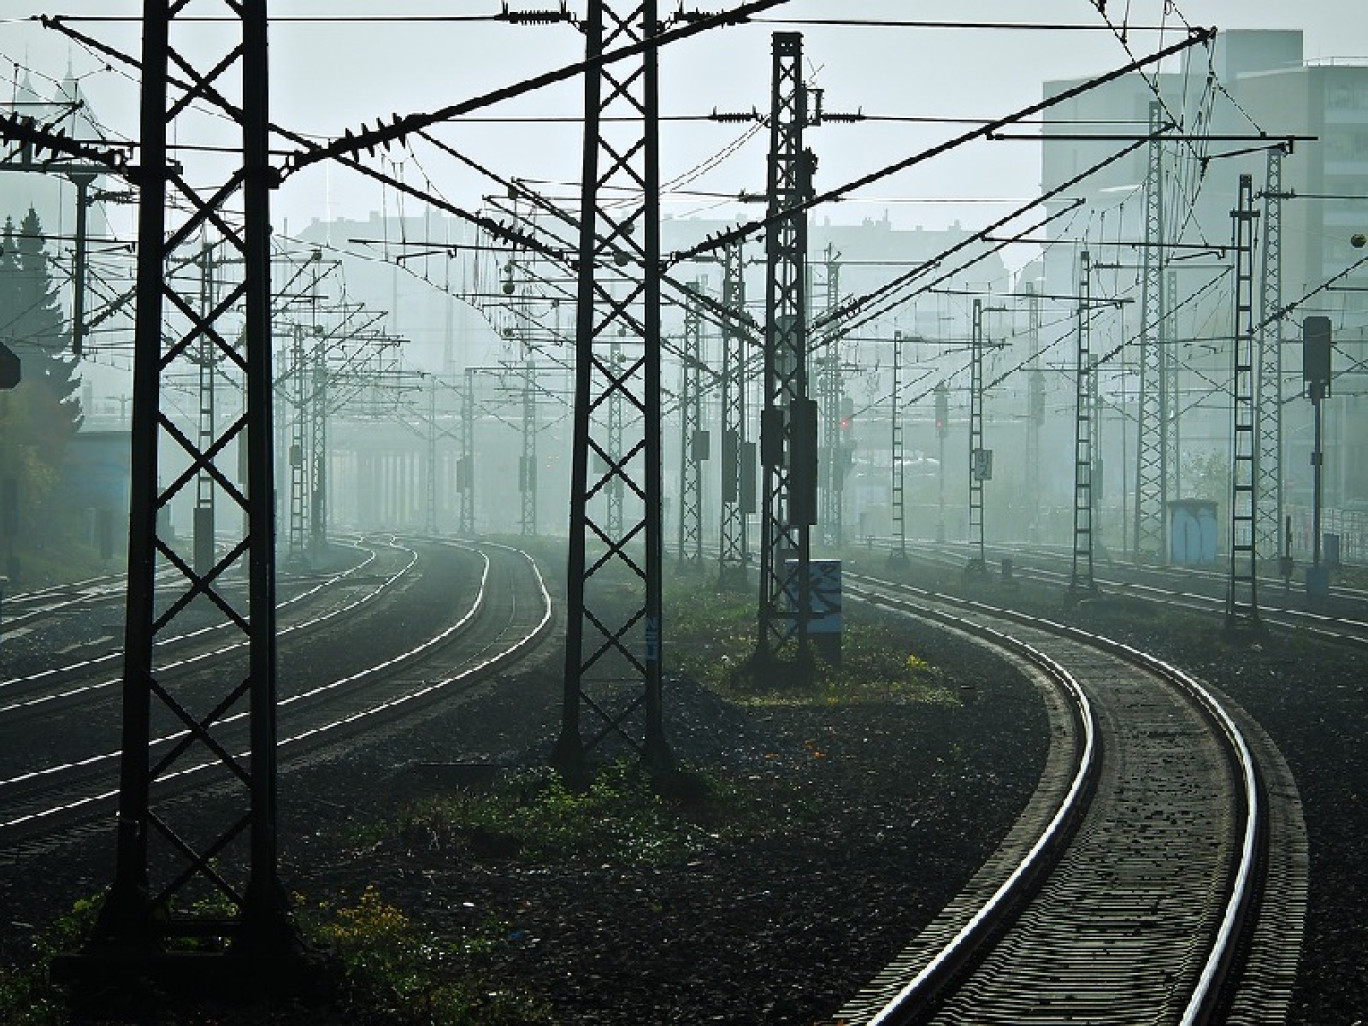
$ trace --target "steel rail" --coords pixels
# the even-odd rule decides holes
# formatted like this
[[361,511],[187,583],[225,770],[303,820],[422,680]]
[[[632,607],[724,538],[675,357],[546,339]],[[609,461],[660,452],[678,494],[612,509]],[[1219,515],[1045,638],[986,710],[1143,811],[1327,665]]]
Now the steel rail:
[[[1098,772],[1098,724],[1091,703],[1077,681],[1063,665],[1028,643],[997,630],[929,607],[918,610],[916,615],[982,638],[1018,655],[1044,672],[1068,698],[1082,735],[1068,792],[1028,851],[977,912],[963,925],[951,940],[868,1022],[872,1026],[903,1022],[926,1007],[972,954],[1031,890],[1036,875],[1052,857],[1052,850],[1064,841],[1083,808]],[[883,605],[876,599],[870,598],[871,605]]]
[[[855,593],[879,594],[869,588],[883,588],[883,602],[912,605],[918,612],[965,629],[959,617],[915,605],[906,595],[924,602],[936,602],[1051,633],[1115,655],[1172,684],[1191,701],[1215,730],[1235,770],[1244,820],[1240,828],[1239,856],[1226,889],[1218,927],[1207,950],[1193,990],[1184,1003],[1181,1021],[1186,1026],[1214,1022],[1223,997],[1222,987],[1237,956],[1240,938],[1258,894],[1256,875],[1260,859],[1266,807],[1259,770],[1249,745],[1235,719],[1214,694],[1199,681],[1182,670],[1132,646],[1069,625],[972,600],[966,600],[901,583],[863,576],[849,575],[865,585],[855,584]],[[952,954],[948,948],[937,954],[904,990],[867,1022],[882,1024],[912,1022],[925,1011],[934,990],[932,971],[944,975],[942,966],[974,957],[964,949],[971,928],[981,934],[992,934],[981,925],[987,906],[950,943],[960,949]],[[985,625],[974,625],[974,632],[984,637],[1010,637]]]
[[[485,543],[490,547],[517,554],[527,562],[535,581],[538,608],[533,623],[518,628],[515,638],[490,652],[487,644],[473,660],[454,673],[449,673],[378,701],[363,702],[360,707],[304,728],[281,738],[277,749],[310,749],[343,732],[392,715],[520,656],[525,649],[544,636],[554,620],[552,600],[538,567],[528,555],[510,547]],[[315,701],[381,678],[437,652],[470,626],[484,609],[490,566],[489,558],[480,552],[483,561],[477,597],[457,620],[403,653],[281,700],[281,707]],[[27,828],[99,806],[117,796],[117,789],[83,795],[0,822],[0,831]],[[0,782],[0,788],[31,782],[36,777],[89,771],[94,764],[118,758],[116,751],[50,768]],[[210,760],[189,765],[165,776],[164,780],[182,782],[218,765]],[[178,732],[155,739],[154,744],[174,743],[185,732]],[[246,717],[245,712],[222,720],[223,725]],[[469,547],[448,543],[460,549]]]

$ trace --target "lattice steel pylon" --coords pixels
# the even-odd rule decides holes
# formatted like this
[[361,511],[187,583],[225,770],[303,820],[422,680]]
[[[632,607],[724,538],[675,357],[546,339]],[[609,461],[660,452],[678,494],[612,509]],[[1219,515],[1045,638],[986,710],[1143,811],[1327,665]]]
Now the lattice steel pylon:
[[[1178,358],[1176,322],[1174,304],[1166,301],[1166,322],[1164,328],[1164,337],[1168,343],[1160,347],[1161,364],[1163,375],[1167,420],[1164,431],[1165,463],[1167,470],[1167,495],[1182,498],[1181,425],[1181,364]],[[1177,272],[1171,269],[1166,271],[1164,295],[1170,299],[1178,295]],[[1166,552],[1164,558],[1166,563],[1170,554]]]
[[[197,444],[202,452],[212,447],[216,434],[216,385],[217,363],[214,342],[208,332],[200,335],[197,358],[199,407],[197,429]],[[201,468],[196,477],[196,497],[193,516],[194,546],[194,568],[196,573],[207,574],[212,567],[214,559],[215,505],[215,482],[206,468]],[[215,305],[216,285],[214,245],[206,241],[201,245],[199,257],[200,281],[200,315],[208,318]]]
[[474,536],[475,449],[474,429],[475,425],[475,368],[466,368],[464,374],[464,387],[461,391],[458,444],[458,459],[456,471],[456,484],[458,492],[457,513],[457,533],[459,537],[470,538]]
[[287,550],[289,559],[296,561],[304,558],[306,548],[308,511],[306,454],[308,450],[307,433],[310,421],[309,411],[312,389],[311,375],[306,372],[305,327],[300,321],[292,326],[292,338],[289,353],[292,416],[289,423],[288,466],[288,529]]
[[680,508],[678,524],[678,563],[681,570],[698,572],[703,569],[703,482],[702,465],[705,459],[706,437],[703,427],[701,384],[705,357],[702,319],[698,298],[706,288],[706,279],[698,279],[687,287],[688,298],[685,305],[680,374]]
[[759,607],[756,664],[760,671],[796,644],[796,659],[803,665],[811,658],[808,639],[810,535],[816,514],[817,411],[807,391],[807,319],[806,300],[807,214],[802,205],[811,195],[814,157],[803,145],[804,129],[808,122],[807,90],[802,78],[802,36],[797,33],[776,33],[773,38],[773,68],[767,189],[766,272],[766,305],[761,442],[763,473]]
[[[818,358],[819,374],[818,386],[822,432],[822,481],[819,526],[823,545],[839,548],[844,542],[843,519],[844,481],[847,469],[842,448],[841,416],[842,372],[839,333],[833,333],[826,345],[824,354]],[[833,317],[840,304],[840,254],[830,243],[826,249],[825,309],[828,316]]]
[[310,502],[309,521],[311,556],[316,562],[327,548],[328,542],[329,512],[328,431],[330,416],[330,375],[328,363],[328,350],[326,344],[317,344],[312,357],[312,400],[310,404],[309,456],[310,470]]
[[902,359],[903,339],[900,331],[895,330],[893,334],[892,387],[890,410],[891,500],[892,518],[898,542],[898,549],[890,555],[890,565],[904,567],[908,564],[906,543],[907,535],[906,522],[904,440],[902,417]]
[[[230,951],[243,957],[273,959],[294,947],[287,900],[278,878],[276,783],[275,531],[273,493],[269,191],[277,177],[268,160],[267,0],[214,4],[146,1],[143,17],[138,247],[131,465],[131,514],[122,695],[122,748],[115,875],[89,953],[133,963],[205,934],[230,938]],[[169,384],[206,333],[213,341],[220,374],[244,393],[243,413],[223,425],[206,449],[179,429],[167,398]],[[243,509],[246,527],[207,573],[197,573],[157,515],[193,484],[201,469],[213,476],[219,499]],[[209,682],[185,683],[156,645],[191,603],[216,614],[245,642]],[[171,272],[180,251],[208,225],[244,260],[244,280],[203,313],[182,292]],[[223,796],[190,811],[168,799],[168,779],[193,767],[202,786],[222,786]],[[223,55],[205,54],[210,42],[197,24],[206,10],[233,24],[215,33],[227,42]],[[245,492],[218,464],[237,445],[247,447]],[[222,151],[225,111],[241,126],[241,146]],[[222,586],[243,563],[248,571],[247,591]],[[245,317],[243,347],[236,346],[237,318],[226,314],[240,303]],[[170,65],[174,59],[177,78],[193,87],[172,99]]]
[[1164,286],[1163,133],[1165,123],[1163,104],[1155,100],[1149,104],[1148,126],[1147,171],[1144,192],[1144,244],[1142,248],[1136,484],[1132,549],[1134,561],[1166,562],[1165,525],[1168,477],[1167,458],[1168,396],[1164,372],[1166,361],[1166,323]]
[[991,457],[984,445],[983,406],[983,345],[982,300],[974,298],[972,308],[971,372],[969,434],[969,491],[968,504],[969,542],[971,546],[971,557],[967,569],[971,572],[986,573],[986,558],[984,528],[984,483],[991,474]]
[[[606,51],[624,45],[649,44],[660,29],[655,0],[633,3],[591,0],[583,29],[586,35],[585,112],[576,310],[574,444],[572,457],[565,672],[561,731],[552,756],[555,764],[572,773],[583,766],[586,753],[609,735],[620,736],[652,766],[671,762],[662,716],[662,500],[659,184],[659,126],[657,48],[646,45],[639,57],[605,66],[598,59]],[[590,501],[607,490],[610,504],[607,521],[596,519]],[[581,722],[587,709],[597,728],[586,741]],[[615,405],[629,416],[613,417]]]
[[1259,626],[1260,620],[1257,597],[1257,550],[1255,533],[1258,505],[1258,448],[1255,403],[1256,380],[1254,306],[1254,227],[1259,215],[1253,208],[1252,175],[1239,176],[1237,208],[1232,211],[1232,245],[1235,265],[1233,310],[1232,381],[1232,440],[1230,538],[1230,569],[1226,608],[1226,627]]
[[1092,490],[1094,463],[1092,414],[1094,402],[1096,364],[1092,356],[1090,339],[1091,303],[1091,268],[1089,251],[1080,252],[1079,262],[1075,418],[1074,502],[1073,507],[1073,546],[1069,598],[1075,600],[1098,592],[1094,577],[1093,540],[1094,496]]
[[1045,415],[1045,377],[1039,368],[1040,348],[1040,297],[1033,283],[1024,283],[1023,291],[1027,298],[1028,319],[1027,407],[1025,420],[1026,432],[1025,437],[1024,498],[1028,516],[1027,532],[1028,542],[1039,543],[1041,535],[1040,514],[1041,508],[1040,437]]
[[741,591],[746,588],[750,558],[747,526],[748,516],[755,512],[754,477],[754,444],[747,440],[746,408],[748,332],[744,328],[745,296],[743,249],[740,240],[726,244],[722,252],[722,304],[732,315],[725,318],[723,325],[721,386],[722,392],[721,483],[721,506],[718,583],[723,590]]
[[521,513],[520,528],[522,536],[531,537],[537,535],[538,485],[538,390],[537,369],[533,357],[533,350],[525,333],[521,405],[522,421],[521,441],[522,445],[519,467],[519,481],[521,500]]
[[427,534],[433,535],[437,534],[438,480],[438,460],[437,443],[438,431],[436,401],[438,380],[435,376],[425,375],[424,382],[428,395],[427,433],[425,441],[424,494],[424,529]]
[[1256,542],[1259,558],[1271,560],[1280,556],[1283,501],[1282,482],[1282,382],[1281,223],[1283,146],[1274,146],[1267,151],[1265,187],[1263,191],[1262,260],[1262,279],[1260,293],[1258,343],[1258,382],[1255,406],[1258,428],[1258,488],[1259,502],[1256,520]]

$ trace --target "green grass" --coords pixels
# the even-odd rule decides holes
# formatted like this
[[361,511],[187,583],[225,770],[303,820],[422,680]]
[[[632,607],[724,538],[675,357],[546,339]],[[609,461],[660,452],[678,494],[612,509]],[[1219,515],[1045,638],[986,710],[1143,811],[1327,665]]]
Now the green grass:
[[[270,1000],[253,994],[238,1007],[217,1000],[212,1008],[195,999],[171,996],[152,989],[126,996],[136,1011],[100,1018],[101,1024],[158,1022],[164,1026],[257,1026],[261,1024],[366,1024],[370,1026],[508,1026],[548,1021],[545,1007],[527,997],[492,989],[481,980],[477,962],[507,941],[507,925],[490,918],[454,941],[443,940],[368,887],[353,901],[313,904],[296,894],[295,920],[308,946],[327,955],[331,984],[327,994],[308,1003],[298,999]],[[92,929],[101,899],[82,900],[35,939],[31,960],[21,965],[0,968],[0,1022],[10,1026],[66,1026],[90,1020],[73,1018],[68,992],[54,981],[50,965],[56,955],[79,950]]]
[[689,675],[720,694],[748,704],[843,704],[890,701],[947,704],[958,701],[942,670],[921,657],[908,642],[906,631],[895,623],[849,610],[844,613],[840,665],[835,665],[815,657],[810,675],[783,673],[767,677],[753,671],[757,631],[754,599],[717,594],[706,588],[676,586],[666,593],[667,657],[671,669]]
[[597,767],[583,786],[574,787],[550,768],[525,771],[506,778],[486,794],[457,792],[417,801],[402,810],[393,827],[398,838],[407,848],[462,857],[466,854],[537,862],[575,860],[597,863],[655,865],[697,854],[721,839],[781,828],[786,819],[808,815],[802,800],[791,794],[778,793],[771,781],[751,781],[748,788],[728,780],[718,773],[688,766],[662,774],[651,774],[635,761],[623,760]]
[[335,1002],[344,1022],[374,1023],[378,1026],[499,1026],[547,1021],[546,1009],[525,996],[489,989],[471,969],[471,960],[486,955],[503,943],[508,931],[502,922],[488,919],[456,942],[443,941],[397,907],[383,900],[375,887],[367,887],[353,904],[321,904],[310,909],[301,898],[297,917],[309,942],[331,953],[340,976]]

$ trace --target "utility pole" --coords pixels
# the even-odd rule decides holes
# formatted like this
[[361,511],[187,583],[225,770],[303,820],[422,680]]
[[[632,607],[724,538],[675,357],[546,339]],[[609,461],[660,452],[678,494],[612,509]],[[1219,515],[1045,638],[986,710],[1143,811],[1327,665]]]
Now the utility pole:
[[67,176],[76,187],[76,212],[72,286],[73,284],[71,342],[73,356],[79,360],[83,354],[83,341],[87,329],[85,319],[86,284],[88,272],[88,214],[90,203],[89,190],[98,175],[89,171],[68,171]]
[[936,531],[936,543],[941,544],[945,543],[946,533],[945,517],[946,497],[945,489],[946,479],[946,441],[949,431],[949,391],[944,382],[940,380],[934,388],[936,431],[938,446],[938,515]]
[[810,531],[816,515],[817,404],[808,397],[806,284],[807,214],[801,206],[811,195],[815,156],[803,146],[803,133],[808,121],[808,92],[803,80],[802,37],[797,33],[776,33],[773,38],[773,63],[767,191],[768,205],[766,240],[766,304],[761,455],[764,472],[758,629],[755,668],[764,675],[780,655],[794,646],[799,672],[805,672],[812,657],[809,646],[810,592]]
[[425,383],[428,396],[428,428],[426,440],[425,491],[425,530],[428,535],[436,535],[438,530],[437,519],[438,491],[437,487],[438,469],[437,441],[438,433],[436,400],[439,380],[436,376],[426,376]]
[[1145,213],[1145,232],[1142,250],[1142,276],[1135,506],[1132,545],[1133,558],[1137,562],[1166,562],[1165,527],[1168,479],[1166,433],[1168,423],[1167,396],[1164,373],[1167,347],[1164,285],[1163,134],[1165,124],[1163,104],[1156,100],[1149,104],[1147,170],[1144,193]]
[[[661,31],[656,1],[590,0],[585,23],[584,139],[577,275],[576,378],[571,481],[565,672],[561,729],[552,760],[566,773],[582,771],[587,751],[609,735],[618,735],[655,768],[672,762],[663,722],[662,521],[661,394],[658,51],[651,41]],[[641,57],[608,64],[599,60],[606,50],[641,43]],[[588,500],[607,490],[610,506],[607,522],[598,521]],[[587,744],[580,719],[586,710],[597,720]],[[640,197],[640,202],[620,204],[623,191]],[[631,412],[631,418],[614,418],[614,407]]]
[[1256,518],[1258,509],[1258,447],[1255,407],[1256,373],[1253,313],[1253,247],[1254,223],[1259,215],[1253,208],[1252,175],[1239,175],[1238,206],[1232,213],[1232,242],[1235,263],[1232,365],[1232,442],[1230,548],[1230,569],[1226,608],[1226,629],[1242,626],[1258,627]]
[[[137,294],[131,472],[131,513],[122,694],[122,741],[115,876],[85,958],[135,977],[157,965],[165,966],[207,933],[229,938],[234,964],[278,972],[281,959],[297,949],[286,896],[279,882],[277,847],[275,557],[273,486],[269,191],[278,175],[269,162],[267,0],[244,0],[231,9],[237,31],[222,29],[226,55],[195,68],[177,55],[175,78],[192,80],[201,95],[240,85],[241,106],[231,113],[241,128],[241,157],[222,179],[203,192],[194,186],[214,169],[172,167],[168,146],[175,140],[178,162],[195,158],[202,113],[170,95],[172,54],[196,54],[203,48],[171,36],[198,32],[199,5],[147,2],[143,14]],[[172,414],[164,402],[166,378],[202,334],[208,334],[244,397],[244,411],[204,451],[184,437],[177,440],[190,456],[190,469],[163,488],[158,479],[158,442]],[[158,638],[180,628],[176,618],[199,596],[245,639],[239,666],[222,669],[222,697],[201,696],[204,714],[191,715],[171,697],[174,690],[154,658]],[[212,475],[222,495],[242,508],[248,527],[206,574],[198,573],[160,526],[158,516],[203,469]],[[229,199],[241,202],[241,228],[225,238],[245,261],[245,282],[206,316],[179,296],[166,269],[178,250],[210,225],[239,221],[225,206]],[[207,757],[213,768],[197,774],[204,783],[220,777],[226,798],[236,806],[215,826],[197,806],[193,827],[158,784]],[[247,491],[243,492],[217,465],[217,456],[231,442],[246,445]],[[153,724],[169,717],[185,725],[187,741],[152,760]],[[240,300],[244,303],[245,348],[240,353],[228,339],[226,308]],[[221,587],[231,567],[248,566],[247,594]],[[204,913],[200,897],[225,899],[230,912]],[[222,135],[201,138],[205,147],[220,150]],[[189,211],[175,227],[167,223],[172,209]],[[172,179],[184,203],[171,204]],[[206,954],[185,955],[203,968]]]
[[1282,353],[1281,245],[1282,171],[1283,145],[1269,147],[1266,153],[1266,178],[1263,193],[1262,269],[1258,348],[1258,377],[1255,411],[1257,419],[1257,464],[1259,504],[1255,526],[1257,551],[1261,559],[1274,560],[1279,557],[1283,506],[1282,475]]
[[756,512],[755,466],[755,444],[747,440],[746,421],[747,362],[749,334],[744,328],[745,300],[743,248],[739,240],[727,244],[722,251],[722,305],[732,314],[724,319],[722,367],[721,507],[718,587],[733,592],[746,590],[750,559],[747,525],[749,516]]
[[1023,290],[1027,298],[1028,319],[1027,410],[1025,421],[1026,430],[1024,479],[1028,521],[1027,538],[1032,544],[1041,541],[1040,460],[1040,432],[1045,416],[1045,379],[1039,368],[1040,334],[1040,298],[1034,283],[1025,283]]
[[984,483],[992,477],[992,451],[984,447],[983,412],[984,394],[982,301],[976,297],[973,301],[972,318],[969,455],[969,540],[973,552],[966,570],[970,573],[985,574],[987,569],[984,530]]
[[538,428],[537,384],[537,372],[532,349],[524,321],[524,346],[522,401],[522,449],[520,461],[521,532],[524,537],[535,537],[537,533],[537,482],[538,472],[537,437]]
[[680,368],[680,506],[678,524],[678,564],[681,571],[701,571],[703,564],[702,535],[702,464],[708,457],[708,437],[702,426],[701,369],[704,363],[702,320],[697,297],[702,295],[706,287],[706,279],[699,278],[687,286]]
[[330,388],[327,347],[320,343],[315,346],[313,355],[310,442],[311,489],[309,518],[311,559],[316,563],[327,548],[329,508],[328,437]]
[[[832,334],[824,355],[818,358],[820,411],[822,424],[823,454],[820,527],[824,544],[838,549],[844,542],[843,520],[844,482],[848,467],[845,457],[841,427],[842,411],[842,372],[839,334]],[[832,244],[828,244],[825,261],[826,285],[825,307],[827,315],[833,317],[840,304],[840,254]]]
[[[194,570],[197,574],[207,575],[213,567],[215,547],[215,481],[207,466],[202,466],[196,476],[196,500],[193,513]],[[206,332],[200,336],[197,359],[199,408],[197,430],[197,445],[201,452],[208,451],[216,436],[215,396],[216,390],[216,347],[212,336]],[[202,318],[209,318],[216,302],[215,267],[213,245],[207,241],[202,243],[199,256],[200,270],[200,284],[199,311]]]
[[1075,444],[1072,566],[1068,597],[1070,601],[1097,594],[1097,588],[1093,574],[1093,521],[1095,505],[1092,489],[1094,464],[1092,412],[1096,365],[1092,357],[1090,340],[1091,300],[1091,267],[1089,251],[1082,250],[1079,259],[1078,306],[1075,412]]
[[1314,433],[1311,460],[1313,471],[1313,542],[1312,563],[1307,572],[1306,587],[1308,599],[1322,599],[1328,596],[1329,582],[1328,568],[1321,565],[1322,543],[1321,518],[1324,456],[1322,427],[1323,401],[1331,393],[1332,341],[1332,323],[1327,316],[1308,316],[1303,321],[1303,377],[1307,395],[1312,404]]
[[296,562],[305,559],[307,532],[306,460],[311,384],[311,375],[306,372],[305,347],[305,325],[297,320],[293,325],[289,364],[293,389],[288,456],[289,487],[288,558]]
[[474,517],[475,450],[475,369],[467,367],[465,371],[464,386],[461,401],[459,451],[456,479],[459,495],[457,532],[459,537],[469,539],[475,536]]
[[892,517],[898,538],[898,550],[890,555],[889,567],[902,569],[910,565],[906,547],[905,496],[905,470],[902,416],[902,353],[903,341],[901,332],[895,329],[893,333],[892,389],[890,416],[891,488],[891,501]]
[[[1161,346],[1162,365],[1164,369],[1164,388],[1167,417],[1164,431],[1165,463],[1167,470],[1167,494],[1182,499],[1181,430],[1181,411],[1180,364],[1177,353],[1177,336],[1174,304],[1167,304],[1164,326],[1164,337],[1168,344]],[[1177,272],[1170,268],[1165,275],[1164,296],[1170,299],[1178,295]],[[1167,564],[1170,554],[1167,545],[1161,560]],[[1163,513],[1167,519],[1167,508]]]

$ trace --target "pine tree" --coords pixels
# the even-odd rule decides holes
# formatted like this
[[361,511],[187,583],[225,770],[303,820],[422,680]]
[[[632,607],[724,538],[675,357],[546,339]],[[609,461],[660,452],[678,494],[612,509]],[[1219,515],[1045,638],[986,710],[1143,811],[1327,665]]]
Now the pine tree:
[[0,523],[0,549],[29,548],[32,544],[60,543],[73,527],[53,496],[68,443],[81,424],[75,359],[64,354],[63,320],[51,274],[40,222],[31,207],[16,233],[12,218],[7,218],[0,242],[0,338],[21,358],[22,380],[15,389],[0,393],[0,491],[11,490],[18,498],[18,523]]
[[13,302],[14,317],[11,329],[16,351],[24,362],[26,381],[44,393],[40,402],[43,423],[39,425],[50,457],[57,460],[64,451],[66,443],[80,426],[81,413],[77,391],[79,384],[76,358],[65,353],[66,339],[56,288],[52,281],[41,223],[36,211],[31,206],[20,226],[16,240]]

